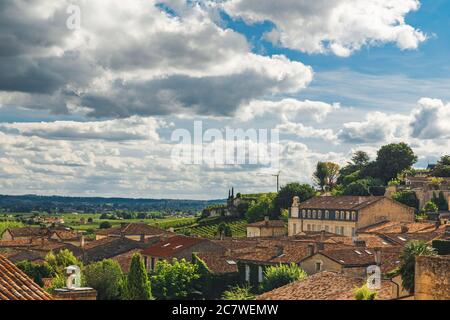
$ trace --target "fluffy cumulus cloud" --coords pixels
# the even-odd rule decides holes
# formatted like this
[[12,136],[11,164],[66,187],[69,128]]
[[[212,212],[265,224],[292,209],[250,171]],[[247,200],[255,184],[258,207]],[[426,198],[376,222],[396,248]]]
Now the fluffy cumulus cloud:
[[336,0],[332,1],[324,0],[311,1],[307,0],[278,1],[262,0],[225,0],[223,4],[224,10],[233,17],[239,17],[250,23],[270,21],[274,24],[274,28],[265,37],[275,44],[309,53],[318,53],[331,52],[339,56],[345,57],[366,45],[371,46],[390,42],[395,44],[401,49],[416,49],[420,43],[426,40],[426,36],[423,32],[405,23],[405,15],[419,9],[420,4],[418,0]]
[[[0,104],[6,106],[17,106],[38,109],[49,109],[54,113],[65,114],[76,110],[93,117],[128,117],[134,115],[161,115],[179,113],[232,115],[240,105],[255,99],[269,97],[279,93],[295,93],[305,87],[312,79],[312,68],[280,56],[262,56],[251,53],[250,47],[243,35],[217,25],[209,11],[199,5],[180,1],[171,1],[174,13],[170,14],[158,5],[159,1],[147,0],[125,1],[116,0],[106,1],[65,0],[56,2],[48,0],[34,2],[15,0],[0,5],[1,42],[0,53]],[[66,27],[68,5],[79,6],[81,14],[81,28],[73,30]]]
[[425,139],[441,139],[450,138],[450,103],[444,103],[441,99],[421,98],[418,103],[418,107],[413,110],[411,123],[410,124],[412,131],[412,136],[416,138]]

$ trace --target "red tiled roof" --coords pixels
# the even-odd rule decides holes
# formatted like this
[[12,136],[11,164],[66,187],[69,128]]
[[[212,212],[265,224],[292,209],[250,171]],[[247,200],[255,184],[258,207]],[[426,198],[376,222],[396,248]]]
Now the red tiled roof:
[[197,257],[203,261],[207,266],[209,270],[213,273],[229,273],[238,272],[237,264],[235,259],[234,259],[233,255],[227,255],[222,253],[212,252],[199,252],[201,253],[196,253]]
[[0,254],[0,300],[52,300],[51,296],[47,293],[35,283],[24,273],[11,262]]
[[[361,248],[355,247],[353,248],[323,250],[318,253],[323,255],[346,267],[354,267],[374,265],[375,263],[375,250],[371,248]],[[381,268],[382,272],[389,272],[399,266],[402,247],[398,246],[394,247],[381,248]]]
[[402,233],[403,231],[407,231],[403,233],[427,232],[432,231],[437,228],[435,222],[420,222],[408,223],[398,222],[387,221],[380,223],[376,224],[363,228],[359,229],[358,232],[371,233],[377,232],[386,233]]
[[[305,279],[297,281],[287,285],[265,293],[257,297],[257,300],[355,300],[354,293],[355,288],[360,287],[364,284],[365,279],[359,278],[337,273],[324,271],[310,276]],[[376,300],[387,300],[392,298],[391,291],[391,284],[387,281],[382,281],[381,288],[377,291]]]
[[264,220],[262,221],[260,221],[248,224],[247,227],[261,227],[274,228],[279,227],[277,228],[284,227],[285,227],[286,223],[284,221],[280,220],[267,220],[269,221]]
[[183,236],[178,235],[157,243],[143,250],[142,254],[155,257],[170,257],[188,248],[204,241],[208,241],[207,239],[191,237]]
[[358,210],[374,203],[386,197],[382,196],[317,196],[303,202],[299,204],[299,208],[304,209],[327,209],[350,210]]
[[24,227],[20,228],[11,228],[6,230],[9,231],[13,237],[37,237],[48,236],[49,232],[49,229],[45,228],[35,227]]
[[150,226],[145,223],[130,223],[122,226],[106,229],[100,230],[96,232],[99,235],[119,236],[123,234],[126,235],[154,235],[154,236],[171,234],[170,232],[154,227]]
[[143,250],[141,249],[134,249],[129,251],[118,255],[111,258],[113,260],[117,261],[119,264],[121,268],[124,273],[129,273],[132,258],[135,253],[139,253]]

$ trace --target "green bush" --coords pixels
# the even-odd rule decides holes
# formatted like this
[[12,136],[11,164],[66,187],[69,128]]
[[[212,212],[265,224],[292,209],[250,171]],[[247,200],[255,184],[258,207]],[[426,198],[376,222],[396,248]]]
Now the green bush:
[[292,282],[306,278],[307,275],[306,272],[297,265],[294,262],[289,265],[285,265],[281,264],[277,266],[270,266],[265,269],[264,274],[264,279],[262,285],[262,289],[265,291],[270,291],[276,288],[283,286]]
[[255,295],[251,292],[251,287],[247,286],[239,287],[241,286],[236,286],[231,288],[223,293],[222,298],[224,300],[253,300],[255,299]]
[[94,288],[97,292],[98,300],[118,300],[122,298],[124,289],[123,287],[124,283],[122,270],[118,262],[110,259],[105,259],[105,260],[86,266],[83,271],[87,286]]
[[359,288],[355,288],[354,293],[356,301],[357,300],[375,300],[377,293],[377,292],[372,291],[368,288],[366,284]]
[[126,286],[125,298],[128,300],[151,300],[152,298],[151,287],[147,272],[146,271],[143,259],[139,253],[135,253],[132,258],[129,273],[127,277]]

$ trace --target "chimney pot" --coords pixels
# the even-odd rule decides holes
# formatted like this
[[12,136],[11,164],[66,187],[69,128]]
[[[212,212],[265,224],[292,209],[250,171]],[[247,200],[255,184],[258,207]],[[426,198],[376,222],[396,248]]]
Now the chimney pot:
[[375,258],[375,261],[377,266],[380,266],[381,264],[381,250],[380,248],[376,248],[374,251],[375,255],[374,254]]

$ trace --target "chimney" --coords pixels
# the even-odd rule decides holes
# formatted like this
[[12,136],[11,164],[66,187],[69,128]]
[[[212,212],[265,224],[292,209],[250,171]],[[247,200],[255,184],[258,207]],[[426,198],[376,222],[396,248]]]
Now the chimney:
[[379,266],[381,265],[381,250],[380,248],[376,248],[374,251],[375,255],[374,253],[376,265]]
[[365,248],[366,246],[366,242],[363,240],[355,238],[353,241],[354,245],[357,247]]
[[403,225],[401,227],[401,232],[402,234],[407,233],[409,229],[408,228],[407,226]]
[[325,250],[324,249],[325,246],[323,242],[318,242],[317,245],[317,251],[321,250]]
[[309,245],[308,243],[307,251],[308,249],[307,253],[308,251],[308,256],[311,256],[315,254],[315,245],[311,243]]
[[284,252],[284,247],[281,245],[276,245],[275,248],[275,257],[277,257],[281,256]]
[[365,200],[363,196],[359,196],[358,199],[358,203],[360,204],[364,202]]

